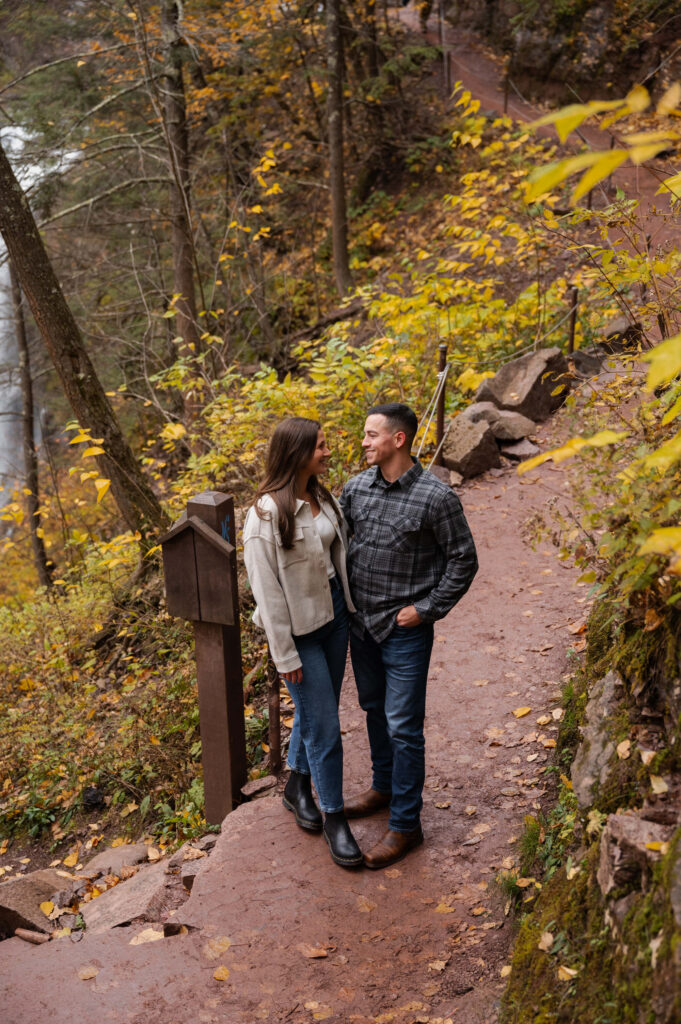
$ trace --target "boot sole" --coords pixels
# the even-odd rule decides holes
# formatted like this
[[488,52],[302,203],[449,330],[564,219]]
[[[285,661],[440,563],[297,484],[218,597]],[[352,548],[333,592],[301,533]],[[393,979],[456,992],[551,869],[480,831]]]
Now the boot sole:
[[282,797],[283,806],[294,814],[296,822],[300,827],[308,831],[315,832],[321,832],[323,828],[323,822],[310,821],[309,819],[304,819],[300,817],[294,805],[289,802],[286,797]]
[[359,857],[351,858],[343,858],[334,853],[327,835],[323,833],[328,846],[331,857],[336,864],[345,868],[354,868],[362,866],[364,862],[362,853],[360,853]]

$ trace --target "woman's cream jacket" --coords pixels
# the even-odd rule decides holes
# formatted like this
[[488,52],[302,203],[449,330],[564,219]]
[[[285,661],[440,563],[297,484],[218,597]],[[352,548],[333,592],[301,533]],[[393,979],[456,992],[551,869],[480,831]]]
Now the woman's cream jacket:
[[[255,624],[265,629],[272,658],[279,672],[290,672],[302,666],[292,635],[311,633],[332,620],[334,615],[333,604],[322,546],[309,503],[300,500],[296,501],[294,540],[293,547],[287,551],[283,546],[279,530],[276,504],[268,494],[260,498],[260,507],[269,517],[261,520],[253,506],[248,512],[244,526],[244,557],[250,583],[257,605],[253,618]],[[335,515],[339,505],[321,501],[321,509],[335,526],[336,536],[331,548],[331,558],[343,587],[348,609],[355,612],[349,590],[346,565],[346,525]]]

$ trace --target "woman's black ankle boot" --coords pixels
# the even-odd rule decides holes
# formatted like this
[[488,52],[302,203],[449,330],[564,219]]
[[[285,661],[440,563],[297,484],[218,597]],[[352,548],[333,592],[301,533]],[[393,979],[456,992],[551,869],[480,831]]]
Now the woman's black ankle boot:
[[285,787],[283,797],[283,804],[286,808],[294,813],[297,824],[304,829],[311,831],[321,831],[323,826],[322,816],[314,800],[311,789],[311,776],[291,770],[290,775]]
[[324,836],[329,846],[331,856],[335,863],[346,868],[354,868],[360,866],[363,862],[363,855],[353,836],[347,821],[344,811],[332,813],[326,813],[323,830]]

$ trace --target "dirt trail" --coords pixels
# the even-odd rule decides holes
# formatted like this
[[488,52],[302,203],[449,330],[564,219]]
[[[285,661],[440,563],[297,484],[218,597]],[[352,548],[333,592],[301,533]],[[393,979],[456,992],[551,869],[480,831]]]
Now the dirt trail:
[[[188,933],[145,945],[129,945],[146,924],[86,935],[77,945],[66,938],[34,948],[14,938],[0,944],[0,987],[6,1024],[31,1024],[44,1019],[63,1024],[77,1020],[140,1024],[250,1024],[257,1020],[296,1024],[325,1020],[342,1024],[493,1023],[503,982],[499,971],[509,958],[514,929],[492,880],[501,867],[517,859],[516,843],[525,815],[536,810],[543,795],[563,676],[580,657],[575,632],[587,613],[586,589],[548,543],[533,551],[523,538],[524,525],[565,491],[563,467],[547,464],[529,477],[518,478],[512,467],[465,485],[460,494],[478,546],[481,569],[468,595],[437,628],[429,686],[426,737],[428,770],[423,821],[427,843],[389,871],[348,873],[332,864],[323,838],[298,830],[278,797],[255,801],[231,815],[190,897],[173,918],[190,926]],[[369,758],[363,719],[350,675],[343,689],[342,718],[345,731],[346,793],[367,786]],[[501,104],[496,65],[471,50],[469,39],[458,43],[456,73],[490,108]],[[386,814],[355,823],[356,837],[365,848],[383,832]],[[539,430],[538,441],[545,448],[561,428],[562,413]],[[231,943],[216,960],[208,957],[207,942],[225,936]],[[77,973],[86,965],[99,969],[95,977],[82,981]],[[230,970],[224,982],[213,977],[220,963]],[[512,713],[523,706],[532,710],[519,719]],[[314,948],[327,956],[309,957]]]
[[[557,724],[538,726],[535,719],[559,706],[561,676],[569,666],[570,623],[579,622],[585,613],[584,591],[550,546],[534,551],[521,539],[523,524],[563,487],[563,472],[549,465],[530,478],[518,478],[512,468],[467,485],[461,494],[479,550],[481,570],[469,594],[437,629],[428,698],[426,790],[423,820],[427,843],[389,871],[350,873],[332,865],[323,838],[299,830],[276,797],[250,803],[229,817],[191,896],[174,917],[192,927],[188,934],[145,945],[128,944],[145,924],[86,936],[76,945],[65,939],[33,948],[14,938],[0,944],[4,1019],[10,1024],[31,1024],[48,1016],[54,1024],[76,1019],[174,1024],[266,1021],[299,1024],[320,1020],[405,1024],[439,1018],[472,1024],[493,1020],[512,937],[512,925],[504,913],[503,900],[490,883],[506,858],[513,858],[524,815],[535,810],[544,788],[543,773]],[[368,745],[351,678],[347,679],[342,700],[348,793],[365,786],[369,778]],[[368,846],[385,828],[385,814],[355,824],[359,844]],[[232,946],[215,962],[203,952],[208,939],[225,936]],[[100,968],[96,978],[81,982],[77,972],[88,964]],[[230,968],[229,979],[217,982],[212,975],[219,962]],[[309,959],[306,947],[325,948],[327,957]],[[517,720],[512,711],[528,705],[532,712]],[[548,443],[549,424],[541,432],[542,444]]]

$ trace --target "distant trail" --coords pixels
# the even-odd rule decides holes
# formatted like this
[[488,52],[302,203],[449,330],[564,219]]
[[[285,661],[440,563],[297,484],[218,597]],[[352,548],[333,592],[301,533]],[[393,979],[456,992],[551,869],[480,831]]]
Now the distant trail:
[[[656,194],[662,180],[677,172],[679,168],[658,159],[637,169],[630,166],[619,167],[611,177],[612,186],[623,190],[629,197],[637,199],[640,204],[639,216],[643,230],[650,238],[651,250],[660,245],[666,248],[673,244],[681,249],[681,224],[678,217],[672,213],[668,196]],[[460,80],[473,97],[481,101],[481,109],[503,113],[503,78],[498,65],[484,53],[482,41],[473,34],[445,23],[444,35],[446,45],[451,55],[452,82]],[[587,123],[580,128],[582,140],[573,132],[566,146],[566,151],[581,147],[583,141],[595,149],[608,149],[612,136],[618,145],[618,130],[603,131]],[[517,121],[529,123],[547,113],[550,108],[534,105],[518,98],[511,89],[509,96],[508,115]],[[394,11],[397,19],[420,36],[418,12],[412,6]],[[426,39],[435,46],[439,45],[440,39],[437,18],[430,18]],[[594,191],[594,207],[598,209],[606,206],[606,198],[598,186]],[[557,134],[551,125],[537,129],[539,134],[559,143]]]

